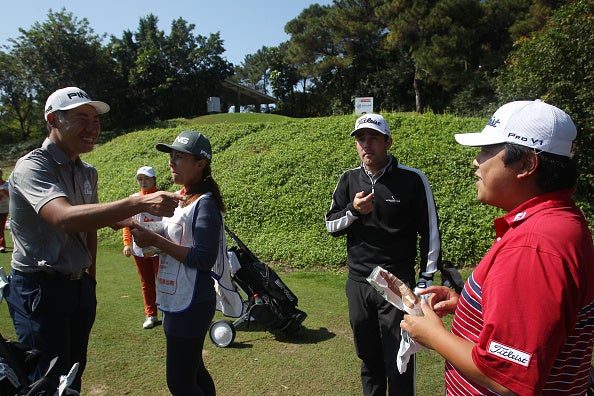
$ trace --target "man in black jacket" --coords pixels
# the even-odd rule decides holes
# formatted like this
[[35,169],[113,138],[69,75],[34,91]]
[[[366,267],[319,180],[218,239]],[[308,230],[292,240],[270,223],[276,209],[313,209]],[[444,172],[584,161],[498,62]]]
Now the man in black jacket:
[[375,266],[380,266],[392,273],[410,286],[415,285],[415,271],[417,247],[420,253],[418,288],[429,286],[441,260],[441,248],[438,219],[431,189],[426,177],[421,171],[400,164],[388,151],[392,144],[389,125],[380,114],[366,114],[357,119],[352,133],[361,162],[360,166],[343,173],[334,191],[331,206],[326,215],[326,225],[329,232],[336,237],[346,234],[349,272],[346,287],[351,327],[353,331],[356,353],[362,361],[361,374],[363,395],[388,395],[414,395],[414,358],[410,359],[407,369],[402,375],[397,370],[397,355],[401,337],[399,325],[404,313],[385,300],[366,280]]

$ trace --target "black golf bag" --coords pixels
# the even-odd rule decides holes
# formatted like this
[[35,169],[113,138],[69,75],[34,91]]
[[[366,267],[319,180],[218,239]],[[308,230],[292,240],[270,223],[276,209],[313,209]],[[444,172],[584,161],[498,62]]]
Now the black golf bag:
[[[69,373],[58,373],[56,363],[57,357],[52,360],[44,376],[32,384],[28,376],[34,369],[41,356],[41,351],[29,347],[20,343],[6,340],[0,333],[0,396],[52,396],[57,394],[62,395],[78,395],[78,392],[67,387],[75,376],[78,368],[78,363],[74,365]],[[59,391],[60,386],[64,387]]]
[[28,378],[28,374],[35,366],[41,355],[39,351],[29,348],[22,344],[9,341],[0,335],[0,395],[12,395],[25,394],[30,384]]
[[236,255],[241,267],[233,274],[233,281],[248,295],[248,304],[250,316],[269,330],[281,330],[289,334],[293,333],[300,329],[302,321],[307,317],[306,313],[296,308],[298,301],[297,296],[285,285],[276,272],[267,265],[261,262],[234,233],[225,227],[228,234],[237,246],[231,246],[228,250]]
[[458,270],[452,262],[444,260],[440,269],[440,272],[442,281],[442,285],[446,285],[452,288],[459,294],[460,294],[464,286],[464,281],[461,275]]

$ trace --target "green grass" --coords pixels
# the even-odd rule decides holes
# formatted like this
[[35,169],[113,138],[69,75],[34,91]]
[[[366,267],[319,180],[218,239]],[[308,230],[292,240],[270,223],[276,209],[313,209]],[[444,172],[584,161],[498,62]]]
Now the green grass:
[[[292,337],[267,331],[256,324],[238,326],[236,339],[230,347],[218,348],[207,339],[203,353],[206,364],[214,379],[219,395],[360,395],[359,361],[354,352],[344,289],[347,274],[343,271],[291,271],[278,274],[299,299],[299,308],[309,314],[301,330]],[[168,395],[165,377],[165,339],[161,325],[148,331],[142,328],[144,316],[139,280],[132,260],[124,257],[118,248],[101,248],[98,255],[97,318],[91,335],[88,366],[83,379],[84,395]],[[434,353],[419,353],[418,370],[418,395],[443,395],[443,360]],[[7,339],[15,339],[12,323],[8,315],[6,302],[0,305],[0,331]],[[2,254],[0,258],[0,266],[9,269],[10,254]],[[216,318],[226,318],[217,312]]]

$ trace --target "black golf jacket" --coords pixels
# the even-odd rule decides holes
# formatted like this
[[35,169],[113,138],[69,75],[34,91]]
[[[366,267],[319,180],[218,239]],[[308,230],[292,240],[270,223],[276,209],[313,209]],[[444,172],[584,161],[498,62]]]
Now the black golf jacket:
[[[334,237],[347,234],[347,261],[350,279],[363,283],[374,268],[379,265],[410,285],[415,285],[415,266],[418,246],[420,254],[420,274],[431,275],[436,271],[441,260],[441,245],[437,213],[430,185],[425,175],[419,170],[402,165],[390,154],[389,162],[375,179],[361,166],[343,173],[334,191],[331,206],[326,215],[326,228]],[[366,215],[362,215],[353,208],[353,200],[356,193],[362,191],[369,193],[374,192],[374,210]]]

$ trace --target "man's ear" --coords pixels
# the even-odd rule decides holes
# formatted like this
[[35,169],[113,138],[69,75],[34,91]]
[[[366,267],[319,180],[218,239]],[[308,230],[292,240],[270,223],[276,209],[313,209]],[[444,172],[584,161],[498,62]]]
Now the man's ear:
[[55,120],[56,122],[55,114],[53,113],[49,113],[47,116],[47,121],[52,127],[56,127]]
[[540,163],[540,158],[536,152],[532,151],[523,156],[521,160],[521,166],[518,173],[518,177],[521,178],[528,177],[534,175]]

